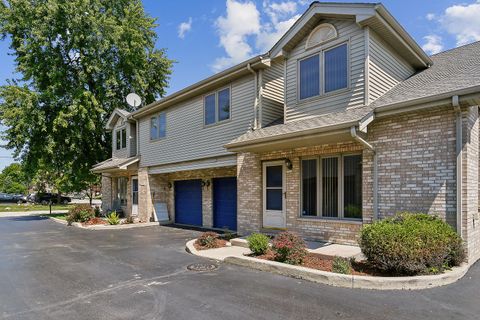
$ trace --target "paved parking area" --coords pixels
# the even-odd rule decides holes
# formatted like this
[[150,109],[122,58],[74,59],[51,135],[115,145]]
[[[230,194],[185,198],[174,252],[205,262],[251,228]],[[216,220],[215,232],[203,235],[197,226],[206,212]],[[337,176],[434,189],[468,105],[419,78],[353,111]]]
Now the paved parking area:
[[189,264],[210,261],[185,253],[184,246],[186,241],[197,236],[198,232],[158,226],[125,230],[94,231],[67,227],[44,218],[34,217],[0,217],[0,319],[247,319],[478,319],[480,314],[480,264],[475,265],[464,279],[450,286],[422,291],[402,292],[355,290],[331,287],[228,265],[220,264],[218,270],[210,272],[197,272],[186,270]]

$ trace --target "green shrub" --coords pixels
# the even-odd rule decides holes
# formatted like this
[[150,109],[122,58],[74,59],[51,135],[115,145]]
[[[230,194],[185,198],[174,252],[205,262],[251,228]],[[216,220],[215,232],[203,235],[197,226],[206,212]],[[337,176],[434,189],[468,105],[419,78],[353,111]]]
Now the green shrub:
[[247,237],[247,239],[248,245],[250,250],[251,250],[254,255],[262,255],[266,253],[268,249],[269,245],[269,239],[266,235],[258,233],[254,233]]
[[196,242],[201,246],[205,247],[206,248],[216,248],[217,246],[217,240],[219,237],[219,235],[217,233],[209,231],[210,232],[205,232],[198,238]]
[[350,260],[347,259],[342,257],[336,256],[335,256],[333,260],[332,267],[332,272],[343,274],[351,274],[352,269]]
[[66,219],[69,225],[71,225],[73,221],[74,222],[85,222],[95,217],[95,212],[90,205],[83,204],[81,205],[77,205],[72,208],[69,210],[68,215]]
[[360,246],[363,253],[371,264],[378,269],[396,274],[410,275],[442,272],[446,268],[459,265],[465,260],[465,253],[462,240],[448,224],[434,216],[425,214],[401,213],[394,217],[373,223],[362,228],[360,239]]
[[107,222],[111,225],[118,225],[120,222],[120,218],[117,212],[116,211],[112,211],[108,216],[107,214]]
[[286,263],[296,265],[301,264],[308,253],[306,249],[306,245],[304,241],[299,236],[294,233],[290,232],[282,232],[275,237],[272,242],[272,248],[275,253],[275,260]]
[[102,213],[101,210],[102,209],[98,206],[95,206],[94,211],[95,217],[100,217]]

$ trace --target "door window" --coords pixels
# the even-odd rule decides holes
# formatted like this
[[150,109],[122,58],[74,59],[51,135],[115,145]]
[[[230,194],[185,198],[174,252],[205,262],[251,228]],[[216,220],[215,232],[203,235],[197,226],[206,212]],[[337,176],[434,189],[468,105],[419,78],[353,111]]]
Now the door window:
[[266,198],[266,210],[283,210],[283,165],[276,165],[272,166],[266,166],[266,182],[265,186]]

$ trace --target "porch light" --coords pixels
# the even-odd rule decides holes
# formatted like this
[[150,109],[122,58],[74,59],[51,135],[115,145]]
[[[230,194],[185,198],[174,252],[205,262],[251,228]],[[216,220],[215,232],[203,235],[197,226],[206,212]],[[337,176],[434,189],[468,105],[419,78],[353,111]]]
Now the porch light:
[[210,180],[202,180],[202,186],[205,187],[209,187],[210,185]]
[[173,186],[171,182],[170,183],[169,181],[167,185],[169,189],[172,189]]
[[285,165],[288,170],[292,170],[293,166],[293,165],[290,159],[286,158],[283,160],[285,161]]

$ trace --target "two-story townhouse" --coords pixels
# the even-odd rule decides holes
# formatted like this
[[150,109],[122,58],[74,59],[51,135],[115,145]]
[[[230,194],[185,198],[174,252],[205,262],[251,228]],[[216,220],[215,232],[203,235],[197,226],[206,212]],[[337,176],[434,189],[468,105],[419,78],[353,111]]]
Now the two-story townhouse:
[[[106,195],[105,208],[120,198],[117,175],[138,176],[138,215],[143,221],[159,211],[166,211],[175,223],[237,230],[240,234],[281,229],[294,230],[306,238],[343,243],[356,243],[361,225],[404,211],[426,212],[439,215],[455,228],[466,241],[469,261],[473,262],[480,257],[480,231],[478,226],[479,162],[480,46],[478,42],[429,57],[381,4],[313,3],[268,53],[231,68],[128,115],[122,119],[138,130],[137,156],[128,153],[128,158],[116,159],[114,151],[111,160],[93,169],[104,174]],[[127,201],[134,196],[131,177],[127,189]],[[108,125],[114,130],[120,115]]]

